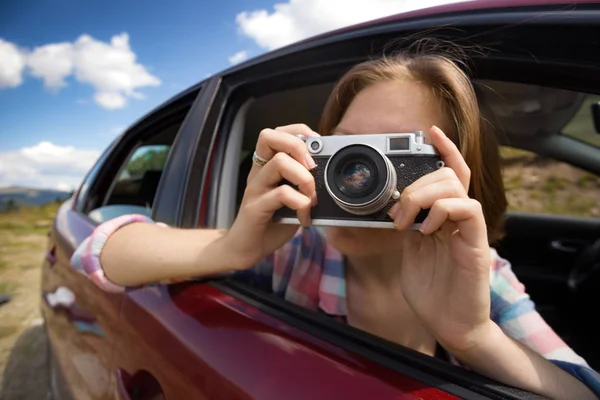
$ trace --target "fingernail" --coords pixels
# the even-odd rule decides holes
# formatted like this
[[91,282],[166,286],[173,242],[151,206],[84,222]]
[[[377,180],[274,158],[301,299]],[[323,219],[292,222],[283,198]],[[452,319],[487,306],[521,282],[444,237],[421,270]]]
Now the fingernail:
[[313,169],[317,166],[314,160],[311,156],[311,155],[307,153],[305,157],[305,160],[308,168],[312,170]]
[[392,206],[388,212],[388,215],[391,217],[389,218],[395,219],[395,217],[400,208],[400,203],[397,202]]
[[312,193],[311,198],[312,205],[313,207],[317,205],[317,195],[316,191]]
[[426,233],[425,232],[429,223],[429,218],[427,217],[421,224],[420,228],[419,229],[422,233]]
[[445,136],[445,134],[440,128],[435,125],[432,126],[434,129],[435,130],[442,135]]
[[394,225],[398,228],[400,223],[402,220],[403,214],[401,210],[398,210],[395,216],[394,221]]
[[314,131],[311,131],[317,136],[321,136],[318,132]]

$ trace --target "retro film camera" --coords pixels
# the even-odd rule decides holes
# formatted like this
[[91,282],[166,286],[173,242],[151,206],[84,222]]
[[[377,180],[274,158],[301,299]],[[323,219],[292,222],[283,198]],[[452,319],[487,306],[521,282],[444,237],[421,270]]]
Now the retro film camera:
[[[411,133],[325,136],[308,138],[300,136],[318,166],[311,171],[315,180],[318,204],[311,209],[312,224],[319,226],[371,227],[374,228],[394,228],[393,221],[388,215],[389,210],[406,187],[419,178],[445,166],[433,145],[424,144],[423,131]],[[290,224],[300,224],[295,211],[284,207],[275,212],[274,217],[275,222]],[[422,210],[415,219],[412,229],[417,229],[425,218],[429,210]],[[284,180],[281,184],[290,184]]]

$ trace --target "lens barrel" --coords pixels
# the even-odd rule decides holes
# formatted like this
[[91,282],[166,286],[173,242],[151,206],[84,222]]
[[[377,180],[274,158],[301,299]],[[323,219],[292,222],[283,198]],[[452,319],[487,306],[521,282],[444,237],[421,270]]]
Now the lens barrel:
[[368,215],[378,212],[386,206],[392,197],[397,185],[396,171],[390,160],[379,150],[368,145],[360,144],[355,144],[344,147],[331,156],[325,168],[325,187],[338,206],[347,212],[357,215]]

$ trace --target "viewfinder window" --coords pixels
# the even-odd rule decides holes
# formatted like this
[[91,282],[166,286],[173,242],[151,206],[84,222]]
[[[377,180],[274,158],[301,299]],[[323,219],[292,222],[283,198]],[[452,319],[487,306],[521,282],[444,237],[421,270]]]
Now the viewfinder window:
[[409,150],[410,149],[409,144],[409,138],[407,137],[400,137],[396,138],[390,138],[389,141],[389,146],[391,151]]

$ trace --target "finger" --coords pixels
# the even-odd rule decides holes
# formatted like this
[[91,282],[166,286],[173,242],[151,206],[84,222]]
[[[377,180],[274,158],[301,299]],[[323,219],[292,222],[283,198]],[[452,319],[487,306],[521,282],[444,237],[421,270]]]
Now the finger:
[[466,242],[474,247],[481,247],[487,245],[487,230],[483,214],[481,205],[478,201],[469,198],[465,199],[459,198],[448,198],[436,201],[430,209],[428,216],[422,224],[420,229],[423,234],[430,234],[438,230],[445,223],[450,222],[455,223],[461,236]]
[[263,158],[269,160],[275,156],[279,152],[285,153],[290,155],[300,163],[309,169],[313,169],[316,165],[313,159],[309,153],[305,142],[302,140],[286,132],[279,130],[265,129],[260,132],[258,141],[256,147],[256,154]]
[[448,179],[430,184],[413,191],[408,192],[403,192],[399,200],[400,208],[394,218],[394,224],[397,229],[406,229],[413,224],[416,217],[421,210],[431,208],[434,203],[440,199],[453,198],[458,198],[467,199],[468,196],[460,181],[456,177]]
[[296,123],[298,124],[293,124],[282,126],[276,127],[275,130],[284,132],[289,133],[293,135],[302,135],[306,137],[310,137],[321,136],[305,124]]
[[257,197],[250,207],[250,211],[256,215],[272,217],[273,213],[284,206],[296,211],[301,224],[305,226],[310,225],[310,218],[311,198],[304,195],[288,185],[281,185],[274,189],[269,191],[261,196]]
[[430,130],[430,137],[433,145],[438,151],[446,166],[454,170],[456,174],[466,191],[468,191],[470,181],[471,173],[469,168],[456,145],[444,133],[441,129],[434,125]]
[[[460,182],[455,172],[451,168],[447,167],[443,167],[431,173],[429,173],[421,177],[412,183],[403,190],[403,194],[408,195],[424,187],[437,182],[454,179]],[[399,205],[396,209],[392,208],[391,212],[398,211]]]
[[313,175],[302,165],[285,153],[277,153],[265,166],[261,168],[254,179],[250,182],[249,186],[251,193],[263,193],[270,190],[281,183],[282,180],[286,180],[292,184],[297,186],[299,191],[311,199],[315,191],[315,181]]

